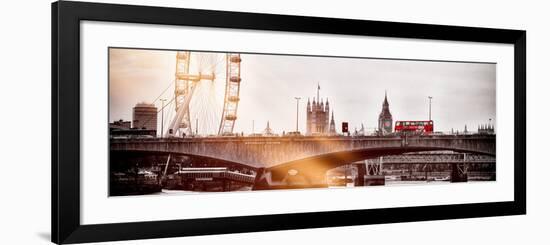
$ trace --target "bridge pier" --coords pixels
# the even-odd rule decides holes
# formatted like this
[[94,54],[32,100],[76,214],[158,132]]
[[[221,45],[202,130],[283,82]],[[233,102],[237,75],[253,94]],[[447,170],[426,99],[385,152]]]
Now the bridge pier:
[[467,182],[468,178],[468,167],[467,163],[453,163],[455,164],[451,164],[451,169],[450,182]]
[[357,169],[357,176],[355,182],[355,186],[365,186],[365,181],[366,173],[366,168],[365,164],[355,164],[355,165]]
[[451,167],[451,171],[450,182],[467,182],[468,178],[468,170],[467,155],[465,152],[462,156],[462,162],[454,163]]
[[223,192],[230,191],[231,191],[231,180],[223,179],[222,182],[222,190]]

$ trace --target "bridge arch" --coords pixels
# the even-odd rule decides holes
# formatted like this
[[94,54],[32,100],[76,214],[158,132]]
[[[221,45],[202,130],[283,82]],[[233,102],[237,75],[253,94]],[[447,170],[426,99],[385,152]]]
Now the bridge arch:
[[265,169],[266,172],[270,172],[272,178],[277,179],[284,178],[290,170],[294,170],[307,178],[318,178],[318,176],[323,175],[329,170],[332,169],[355,162],[390,155],[398,155],[406,153],[432,151],[450,151],[462,153],[469,153],[494,156],[494,153],[474,150],[446,147],[379,147],[377,148],[371,148],[357,149],[345,151],[333,152],[295,160],[279,164]]

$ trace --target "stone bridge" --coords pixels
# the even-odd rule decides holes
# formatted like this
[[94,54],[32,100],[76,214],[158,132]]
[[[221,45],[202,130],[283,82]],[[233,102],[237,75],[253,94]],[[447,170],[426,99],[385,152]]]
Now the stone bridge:
[[496,135],[430,135],[426,136],[398,136],[380,137],[376,136],[348,137],[344,136],[324,137],[297,136],[291,137],[212,137],[190,138],[110,139],[111,151],[129,151],[178,154],[211,159],[245,165],[258,169],[261,173],[268,172],[277,179],[287,176],[288,171],[297,172],[314,176],[321,176],[328,170],[339,166],[366,159],[388,155],[395,155],[411,152],[445,150],[494,156],[496,152]]

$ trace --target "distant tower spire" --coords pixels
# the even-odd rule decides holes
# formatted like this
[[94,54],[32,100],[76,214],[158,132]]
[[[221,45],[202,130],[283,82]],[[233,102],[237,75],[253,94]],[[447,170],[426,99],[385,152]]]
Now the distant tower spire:
[[329,129],[329,134],[332,135],[336,135],[336,130],[334,118],[334,112],[332,112],[330,124]]
[[393,119],[391,113],[389,109],[389,104],[387,98],[387,92],[385,89],[385,95],[382,107],[382,111],[379,115],[378,126],[378,131],[383,135],[387,134],[392,132]]
[[384,107],[388,107],[389,105],[387,98],[387,90],[385,90],[385,96],[383,104]]
[[267,125],[265,129],[264,130],[264,135],[268,136],[273,135],[273,132],[271,128],[270,129],[270,125],[269,121],[267,121]]
[[319,96],[320,86],[318,81],[317,95],[317,101],[319,102],[320,101],[319,99],[320,97]]

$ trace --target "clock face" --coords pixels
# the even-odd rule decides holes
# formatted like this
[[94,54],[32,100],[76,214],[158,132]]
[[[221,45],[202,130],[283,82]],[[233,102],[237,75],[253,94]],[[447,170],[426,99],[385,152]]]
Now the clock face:
[[389,121],[385,121],[384,124],[385,127],[390,127],[391,126],[391,122]]

